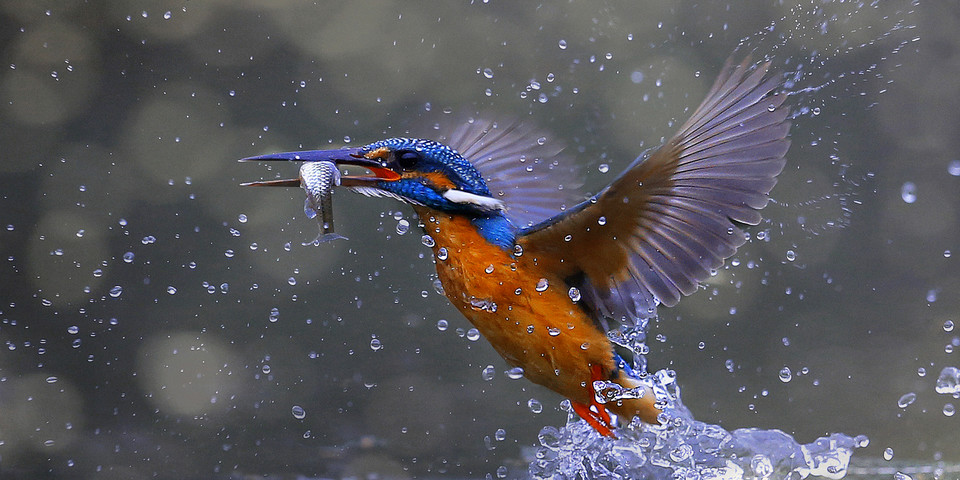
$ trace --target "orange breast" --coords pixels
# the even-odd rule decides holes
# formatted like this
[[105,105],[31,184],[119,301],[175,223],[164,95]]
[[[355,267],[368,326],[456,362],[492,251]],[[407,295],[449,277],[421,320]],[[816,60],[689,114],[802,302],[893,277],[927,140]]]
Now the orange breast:
[[463,313],[509,364],[523,368],[525,377],[580,403],[589,403],[592,396],[589,386],[591,365],[600,365],[605,375],[614,369],[611,346],[604,333],[594,326],[593,321],[568,295],[568,289],[561,279],[539,269],[533,258],[526,256],[515,257],[486,241],[466,219],[417,208],[427,232],[435,239],[434,251],[437,258],[437,271],[448,298]]

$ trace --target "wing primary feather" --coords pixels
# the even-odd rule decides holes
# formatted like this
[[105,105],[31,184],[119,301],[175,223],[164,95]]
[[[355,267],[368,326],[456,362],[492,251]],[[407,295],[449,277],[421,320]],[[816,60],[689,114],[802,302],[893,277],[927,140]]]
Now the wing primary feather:
[[[673,137],[651,154],[642,154],[611,185],[592,198],[520,232],[518,243],[543,267],[560,272],[567,278],[579,279],[581,290],[599,316],[637,323],[651,315],[658,303],[674,306],[682,296],[692,294],[702,282],[746,241],[738,225],[757,225],[762,219],[759,210],[766,206],[777,176],[783,169],[789,144],[789,109],[785,104],[788,95],[776,92],[784,76],[770,72],[770,62],[754,65],[749,57],[738,63],[728,59],[703,101]],[[603,228],[595,228],[600,215],[606,218]],[[511,173],[519,167],[511,164]]]

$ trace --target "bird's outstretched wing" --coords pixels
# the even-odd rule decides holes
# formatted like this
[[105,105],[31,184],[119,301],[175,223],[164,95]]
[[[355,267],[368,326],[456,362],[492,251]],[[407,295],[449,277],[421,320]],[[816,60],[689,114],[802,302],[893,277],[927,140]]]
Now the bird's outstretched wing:
[[502,200],[507,207],[506,214],[516,226],[525,227],[535,224],[555,215],[564,209],[578,204],[584,197],[578,188],[583,184],[578,174],[579,167],[574,160],[563,152],[563,144],[545,133],[515,121],[498,122],[481,118],[471,118],[461,122],[456,122],[457,128],[447,135],[442,135],[440,140],[456,150],[473,164],[483,177],[494,198]]
[[545,270],[560,272],[570,285],[580,288],[583,300],[598,311],[598,319],[610,318],[633,323],[655,314],[657,303],[674,306],[683,295],[688,295],[746,241],[737,223],[755,225],[762,219],[758,211],[768,203],[768,195],[785,164],[784,156],[789,148],[786,94],[772,92],[780,86],[780,77],[767,75],[769,63],[751,68],[749,58],[739,65],[728,61],[700,106],[674,137],[647,157],[642,157],[602,192],[568,211],[522,231],[517,244]]

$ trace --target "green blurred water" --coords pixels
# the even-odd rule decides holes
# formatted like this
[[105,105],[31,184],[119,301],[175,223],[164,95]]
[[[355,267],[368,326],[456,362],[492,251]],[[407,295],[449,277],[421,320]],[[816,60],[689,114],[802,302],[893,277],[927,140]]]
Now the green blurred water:
[[[402,205],[344,194],[335,197],[338,229],[352,240],[318,248],[299,245],[315,235],[316,224],[303,217],[301,191],[243,190],[239,181],[295,175],[296,166],[237,164],[234,159],[271,151],[363,143],[448,120],[447,109],[523,118],[563,139],[584,163],[588,192],[605,185],[642,150],[657,144],[697,105],[722,63],[741,41],[786,70],[807,62],[794,105],[808,109],[795,120],[790,160],[755,236],[703,291],[664,311],[652,335],[651,367],[676,369],[686,403],[699,419],[726,427],[781,428],[805,442],[831,431],[869,435],[871,444],[857,455],[878,458],[890,447],[897,461],[958,463],[957,417],[942,412],[960,401],[933,391],[941,368],[959,365],[957,331],[945,331],[945,321],[958,322],[960,170],[957,153],[958,13],[954,4],[759,2],[697,4],[626,1],[523,4],[500,2],[247,2],[0,2],[0,251],[0,343],[0,476],[206,478],[233,474],[337,477],[376,472],[385,477],[481,477],[504,466],[512,479],[526,472],[525,456],[543,425],[563,423],[556,394],[501,373],[508,367],[432,287],[433,265],[416,229],[399,235],[398,222],[417,222]],[[487,364],[498,371],[493,381],[480,377]],[[917,398],[903,409],[897,401],[910,392]],[[530,412],[532,397],[544,405],[542,413]]]

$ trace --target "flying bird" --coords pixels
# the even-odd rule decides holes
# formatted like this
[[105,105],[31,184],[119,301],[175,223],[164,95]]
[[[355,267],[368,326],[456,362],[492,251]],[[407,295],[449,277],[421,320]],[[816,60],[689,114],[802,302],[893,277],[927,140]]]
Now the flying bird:
[[[749,58],[738,64],[728,60],[701,104],[673,137],[656,149],[641,155],[605,189],[583,201],[566,204],[576,184],[560,160],[565,153],[544,143],[538,132],[516,124],[474,120],[465,122],[442,142],[419,138],[392,137],[358,147],[270,154],[243,160],[323,162],[364,167],[370,174],[339,177],[339,185],[364,195],[391,198],[411,205],[433,243],[437,272],[447,298],[481,333],[510,366],[521,367],[526,378],[568,398],[575,411],[602,435],[615,436],[610,411],[627,423],[635,417],[656,424],[663,405],[617,352],[607,334],[611,322],[638,324],[655,315],[658,305],[672,306],[691,293],[746,241],[740,226],[758,224],[790,145],[787,96],[779,91],[783,77],[769,72],[769,63],[753,65]],[[615,384],[638,394],[605,402],[596,387]],[[243,185],[317,188],[300,179],[251,182]]]

